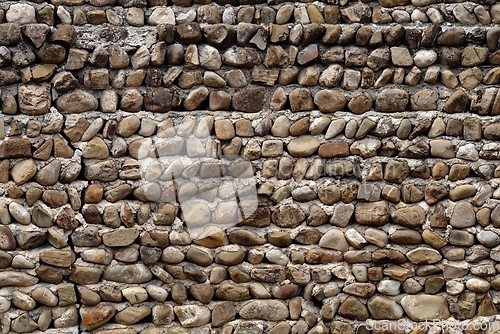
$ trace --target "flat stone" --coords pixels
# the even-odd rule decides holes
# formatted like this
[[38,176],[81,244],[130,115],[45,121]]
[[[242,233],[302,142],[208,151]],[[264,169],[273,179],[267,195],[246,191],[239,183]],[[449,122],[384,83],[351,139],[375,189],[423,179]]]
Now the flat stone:
[[315,137],[307,135],[304,135],[292,140],[287,146],[287,148],[291,155],[295,157],[306,157],[310,156],[318,149],[320,145],[320,141]]
[[378,226],[386,224],[389,220],[389,204],[384,201],[379,201],[377,202],[360,202],[356,204],[355,209],[355,218],[358,223],[362,225],[373,225]]

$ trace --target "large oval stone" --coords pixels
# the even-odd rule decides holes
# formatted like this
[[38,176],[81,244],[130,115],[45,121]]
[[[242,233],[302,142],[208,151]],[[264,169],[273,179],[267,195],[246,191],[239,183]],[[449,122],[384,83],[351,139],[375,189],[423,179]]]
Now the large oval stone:
[[405,110],[408,104],[409,96],[408,92],[402,89],[394,88],[389,88],[383,90],[378,94],[376,99],[375,106],[376,111],[381,112],[401,112]]
[[97,110],[98,106],[98,100],[91,94],[87,92],[78,90],[65,94],[59,97],[56,102],[56,106],[58,110],[62,113],[80,113],[88,111]]
[[289,313],[288,309],[285,304],[279,301],[273,300],[257,300],[248,303],[243,306],[240,311],[240,316],[245,319],[258,319],[272,321],[277,321],[284,320],[288,317]]
[[140,263],[139,264],[129,265],[116,265],[107,267],[104,273],[104,279],[111,281],[130,284],[139,283],[143,283],[147,282],[152,279],[152,273],[144,264]]

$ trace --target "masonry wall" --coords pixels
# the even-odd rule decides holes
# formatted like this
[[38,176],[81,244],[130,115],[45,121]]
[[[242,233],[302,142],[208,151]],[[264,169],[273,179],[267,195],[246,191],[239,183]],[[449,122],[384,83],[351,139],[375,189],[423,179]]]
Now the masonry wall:
[[299,2],[248,0],[39,0],[0,2],[0,195],[0,320],[2,333],[193,333],[256,334],[315,333],[496,333],[500,283],[500,188],[500,50],[500,5],[494,0],[463,1],[406,0]]

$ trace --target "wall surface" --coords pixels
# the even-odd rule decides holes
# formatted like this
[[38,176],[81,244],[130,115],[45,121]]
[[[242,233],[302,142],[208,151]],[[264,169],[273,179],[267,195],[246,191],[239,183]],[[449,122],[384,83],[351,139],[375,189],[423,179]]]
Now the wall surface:
[[67,0],[0,1],[0,333],[28,333],[177,334],[433,333],[498,333],[497,307],[500,302],[500,117],[500,5],[494,0],[405,0],[298,2],[275,0],[117,0]]

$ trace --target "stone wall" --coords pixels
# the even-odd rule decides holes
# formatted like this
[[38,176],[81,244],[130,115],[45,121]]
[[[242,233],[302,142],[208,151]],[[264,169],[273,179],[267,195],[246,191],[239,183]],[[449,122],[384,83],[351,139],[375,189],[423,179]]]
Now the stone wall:
[[[0,333],[194,333],[253,334],[316,333],[394,333],[479,333],[479,325],[495,324],[500,288],[500,202],[500,88],[500,5],[494,0],[463,2],[459,0],[404,0],[300,2],[273,0],[98,0],[0,1],[0,72],[1,98],[0,147]],[[430,328],[425,321],[443,321]]]

